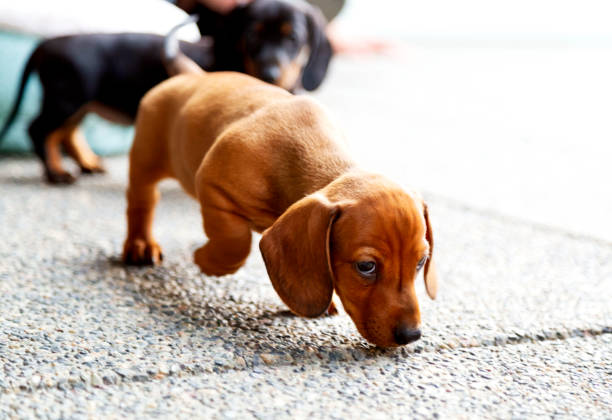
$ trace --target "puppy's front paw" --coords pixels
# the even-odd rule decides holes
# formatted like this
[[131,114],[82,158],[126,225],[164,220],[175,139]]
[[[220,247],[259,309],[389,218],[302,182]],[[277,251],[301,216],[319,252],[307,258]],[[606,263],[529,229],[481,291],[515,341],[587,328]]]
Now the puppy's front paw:
[[338,310],[335,305],[333,301],[332,301],[329,306],[325,313],[325,316],[335,316],[339,314]]
[[155,241],[147,241],[143,239],[127,239],[124,245],[123,256],[123,262],[129,265],[159,265],[163,259],[161,248]]
[[198,265],[202,273],[212,276],[221,276],[231,274],[237,271],[242,264],[227,265],[223,265],[220,258],[215,258],[212,254],[210,247],[207,244],[197,249],[194,253],[194,261],[196,265]]

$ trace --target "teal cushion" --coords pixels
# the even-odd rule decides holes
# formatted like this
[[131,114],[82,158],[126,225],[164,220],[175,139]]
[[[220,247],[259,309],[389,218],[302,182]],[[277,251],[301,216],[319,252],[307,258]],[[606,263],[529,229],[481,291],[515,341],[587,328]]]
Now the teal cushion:
[[[39,42],[39,38],[31,36],[4,31],[0,31],[0,124],[3,125],[12,107],[19,85],[23,69],[31,53]],[[42,90],[40,82],[36,74],[30,76],[26,91],[16,119],[4,139],[0,140],[0,152],[22,153],[31,152],[31,144],[27,130],[32,119],[38,114],[42,96]],[[81,127],[92,149],[99,155],[109,155],[126,153],[130,147],[133,136],[133,127],[120,126],[106,121],[94,114],[89,114],[82,123]]]

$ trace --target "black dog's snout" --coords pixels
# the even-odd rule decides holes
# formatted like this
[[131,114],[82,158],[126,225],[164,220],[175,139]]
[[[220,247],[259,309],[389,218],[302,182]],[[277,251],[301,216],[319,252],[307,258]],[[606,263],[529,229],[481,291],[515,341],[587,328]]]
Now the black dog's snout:
[[400,345],[404,345],[413,342],[417,340],[421,337],[421,333],[420,329],[409,328],[403,325],[400,325],[395,329],[394,334],[394,338],[396,343]]
[[261,72],[260,78],[264,81],[270,83],[274,83],[279,79],[281,72],[280,67],[276,66],[268,66],[264,68],[263,68]]

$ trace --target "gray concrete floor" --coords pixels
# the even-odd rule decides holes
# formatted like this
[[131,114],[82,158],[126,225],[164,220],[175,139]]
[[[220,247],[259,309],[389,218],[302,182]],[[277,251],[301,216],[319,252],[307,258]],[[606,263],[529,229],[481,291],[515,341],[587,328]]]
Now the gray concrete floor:
[[439,299],[431,303],[419,284],[424,339],[396,351],[374,349],[361,338],[346,315],[310,320],[289,316],[271,286],[256,246],[246,266],[234,275],[221,278],[202,277],[191,262],[191,252],[204,241],[197,205],[172,182],[165,183],[155,229],[166,255],[165,263],[159,268],[125,269],[118,261],[125,230],[125,157],[107,158],[108,176],[81,179],[74,187],[56,188],[41,184],[39,164],[30,158],[2,158],[0,171],[0,418],[45,416],[54,418],[235,417],[399,418],[550,417],[612,418],[610,375],[612,352],[612,225],[606,219],[612,209],[612,199],[604,181],[610,178],[609,157],[610,60],[603,50],[544,49],[432,48],[412,45],[396,57],[337,61],[324,88],[316,96],[327,106],[345,132],[356,157],[364,164],[423,191],[432,212],[441,281]]

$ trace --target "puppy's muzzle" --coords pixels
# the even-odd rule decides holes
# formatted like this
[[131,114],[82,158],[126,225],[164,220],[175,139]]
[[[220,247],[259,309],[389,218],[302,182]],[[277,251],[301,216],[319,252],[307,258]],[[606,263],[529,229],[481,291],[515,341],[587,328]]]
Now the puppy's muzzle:
[[420,329],[416,328],[410,328],[404,325],[400,325],[394,330],[394,338],[395,342],[399,345],[403,345],[411,343],[417,340],[421,337],[421,333]]
[[281,69],[279,65],[264,65],[260,73],[260,77],[263,81],[274,84],[278,81],[281,75]]

